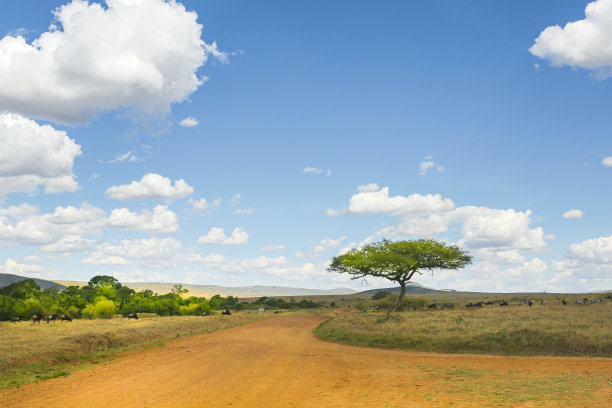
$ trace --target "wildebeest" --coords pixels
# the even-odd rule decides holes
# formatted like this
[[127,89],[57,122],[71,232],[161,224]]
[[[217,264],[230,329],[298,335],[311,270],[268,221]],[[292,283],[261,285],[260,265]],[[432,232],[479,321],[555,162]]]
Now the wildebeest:
[[[274,310],[274,314],[279,314],[283,312],[281,311],[277,311],[279,310],[275,311]],[[334,312],[334,316],[338,316],[338,313],[336,312]]]
[[135,319],[137,320],[139,318],[137,314],[137,313],[133,312],[135,313],[131,313],[127,315],[128,320],[131,319]]
[[33,315],[32,317],[32,321],[35,323],[40,323],[40,321],[44,319],[44,316],[42,315]]
[[428,307],[430,309],[437,309],[437,306],[434,302],[433,304],[429,304]]
[[535,302],[533,300],[529,300],[528,302],[528,306],[531,307],[533,306]]
[[564,299],[561,300],[561,301],[564,306],[568,305],[567,304],[567,301]]
[[205,312],[204,313],[203,311],[202,316],[208,316],[211,314],[207,311]]
[[221,312],[223,313],[220,314],[225,315],[231,315],[231,311],[228,309],[227,309]]
[[64,314],[59,317],[60,321],[63,321],[72,322],[72,318],[68,315]]
[[470,302],[471,303],[467,303],[466,306],[466,308],[471,308],[475,306]]
[[58,318],[59,320],[59,315],[57,314],[53,314],[51,315],[47,315],[46,314],[45,319],[48,324],[51,320],[52,321],[55,323]]
[[21,318],[19,317],[12,317],[10,321],[13,322],[20,322],[21,320]]
[[500,302],[500,306],[508,306],[508,303],[504,300]]

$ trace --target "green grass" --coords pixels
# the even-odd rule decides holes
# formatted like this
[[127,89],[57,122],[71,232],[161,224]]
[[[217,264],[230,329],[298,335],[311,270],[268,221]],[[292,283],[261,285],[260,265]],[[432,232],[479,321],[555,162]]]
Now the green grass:
[[608,301],[602,304],[583,306],[539,305],[532,307],[511,306],[503,308],[497,306],[468,310],[461,308],[453,310],[424,310],[393,313],[384,312],[368,313],[348,311],[335,318],[321,324],[314,332],[318,337],[327,340],[372,347],[451,353],[475,353],[509,355],[550,355],[611,357],[612,350],[612,302]]

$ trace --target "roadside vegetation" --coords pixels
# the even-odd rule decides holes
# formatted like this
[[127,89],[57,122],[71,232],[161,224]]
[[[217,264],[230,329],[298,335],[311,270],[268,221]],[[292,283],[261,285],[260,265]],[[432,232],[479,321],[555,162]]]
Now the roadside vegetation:
[[[569,305],[563,306],[558,295],[541,295],[542,299],[531,295],[509,295],[505,297],[510,306],[500,308],[499,303],[482,307],[466,307],[466,303],[471,303],[476,300],[475,295],[446,295],[433,304],[454,304],[452,309],[429,309],[430,299],[414,296],[407,296],[404,302],[405,313],[393,311],[389,306],[395,304],[397,295],[390,294],[384,297],[356,303],[351,309],[347,309],[337,317],[323,323],[314,332],[320,338],[356,345],[433,352],[456,353],[478,353],[512,355],[540,355],[595,356],[612,357],[612,301],[606,298],[600,303],[578,306],[573,303],[573,298],[582,299],[584,295],[566,296]],[[531,298],[537,299],[533,307],[518,304]]]

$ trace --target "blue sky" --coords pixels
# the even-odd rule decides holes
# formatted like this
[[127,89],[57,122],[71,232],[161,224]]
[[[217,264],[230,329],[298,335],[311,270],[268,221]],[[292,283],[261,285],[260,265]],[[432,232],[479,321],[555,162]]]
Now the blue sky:
[[612,1],[483,1],[322,2],[276,2],[124,0],[101,2],[8,0],[0,5],[0,218],[0,272],[47,278],[85,280],[96,274],[112,274],[124,281],[165,281],[234,286],[258,284],[321,288],[389,286],[387,281],[354,282],[325,271],[329,259],[347,249],[384,238],[395,239],[435,238],[463,246],[475,257],[470,268],[422,275],[415,281],[438,288],[502,291],[592,291],[612,288],[612,218],[610,212],[612,165],[610,98],[612,87]]

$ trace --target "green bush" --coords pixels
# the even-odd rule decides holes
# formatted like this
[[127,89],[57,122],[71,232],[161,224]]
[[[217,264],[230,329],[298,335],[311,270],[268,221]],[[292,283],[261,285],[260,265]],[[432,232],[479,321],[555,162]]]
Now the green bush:
[[112,317],[116,314],[117,310],[116,304],[111,300],[102,298],[97,300],[94,306],[94,315],[99,318],[104,318],[108,319]]
[[81,313],[83,317],[88,319],[92,319],[94,318],[96,314],[94,305],[90,304],[89,304],[85,306]]

